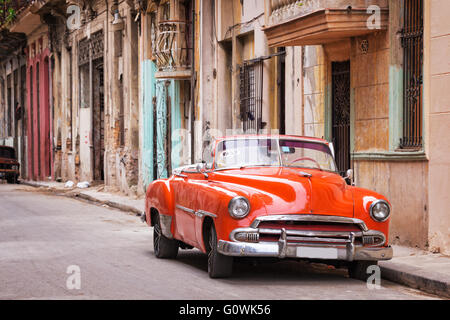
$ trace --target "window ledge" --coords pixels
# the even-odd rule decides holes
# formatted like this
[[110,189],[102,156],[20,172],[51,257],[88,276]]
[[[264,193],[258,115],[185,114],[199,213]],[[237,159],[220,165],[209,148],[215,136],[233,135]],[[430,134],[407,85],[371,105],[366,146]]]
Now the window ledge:
[[379,152],[368,152],[352,153],[352,160],[361,160],[382,161],[427,161],[428,159],[424,151],[423,150],[417,151],[407,151],[401,150],[403,151]]

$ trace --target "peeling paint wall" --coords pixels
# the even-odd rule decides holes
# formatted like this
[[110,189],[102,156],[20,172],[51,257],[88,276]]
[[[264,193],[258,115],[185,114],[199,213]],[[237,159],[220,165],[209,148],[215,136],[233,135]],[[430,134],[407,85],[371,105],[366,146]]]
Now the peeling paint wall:
[[304,112],[303,115],[304,126],[303,133],[305,136],[309,136],[321,138],[325,138],[325,95],[326,75],[325,54],[323,46],[304,46],[303,71],[303,108]]
[[[385,151],[389,151],[389,59],[390,53],[388,32],[380,32],[363,37],[359,37],[352,39],[351,58],[352,79],[351,86],[354,93],[354,103],[355,107],[354,118],[354,152],[364,152]],[[363,42],[366,42],[368,46],[367,51],[362,51]]]
[[[136,195],[139,176],[139,136],[140,118],[139,107],[138,26],[135,20],[135,11],[124,1],[119,3],[119,12],[122,19],[122,27],[114,34],[110,3],[107,8],[105,1],[93,1],[92,9],[96,14],[89,18],[89,9],[82,13],[82,24],[80,28],[70,31],[57,49],[60,54],[55,57],[55,68],[53,76],[54,126],[55,143],[62,146],[57,158],[57,176],[62,180],[85,181],[103,180],[107,189],[117,190],[129,195]],[[102,32],[103,54],[100,58],[92,62],[92,72],[88,64],[79,67],[80,43],[97,32]],[[103,81],[103,91],[100,84]],[[103,135],[103,141],[99,138]]]
[[449,155],[450,145],[450,136],[449,131],[450,123],[450,20],[447,14],[450,10],[450,2],[442,0],[425,1],[425,80],[426,86],[425,90],[426,110],[429,118],[427,122],[428,133],[427,138],[429,157],[429,214],[430,218],[429,231],[429,243],[432,251],[439,252],[450,255],[450,216],[448,212],[448,205],[450,201],[450,159]]
[[[355,172],[355,182],[357,186],[374,190],[388,197],[393,207],[390,236],[393,243],[419,247],[425,249],[436,247],[443,252],[448,246],[449,224],[437,223],[446,219],[439,211],[446,196],[433,196],[437,192],[430,193],[434,181],[440,180],[432,171],[425,156],[420,153],[408,155],[397,151],[401,121],[402,89],[403,58],[400,40],[397,35],[401,28],[402,5],[397,1],[389,2],[390,10],[389,30],[375,33],[321,46],[305,46],[303,60],[303,101],[304,105],[303,134],[307,136],[324,137],[331,140],[331,61],[351,61],[351,140],[352,166]],[[435,39],[446,42],[445,26],[434,24]],[[431,77],[442,88],[445,81],[437,67],[436,75]],[[442,130],[448,126],[440,124],[429,127],[433,130],[441,130],[439,137],[447,136]],[[434,46],[439,61],[444,61],[443,51]],[[435,92],[441,107],[445,104],[445,98]],[[445,165],[437,160],[439,172],[446,172]],[[447,190],[442,184],[445,178],[439,184],[439,190]],[[445,121],[445,116],[439,116],[439,121]],[[442,2],[436,1],[436,6],[442,6]],[[443,21],[436,18],[425,21]],[[433,206],[432,201],[441,204]],[[436,134],[433,141],[439,139]],[[441,49],[446,44],[440,43]]]

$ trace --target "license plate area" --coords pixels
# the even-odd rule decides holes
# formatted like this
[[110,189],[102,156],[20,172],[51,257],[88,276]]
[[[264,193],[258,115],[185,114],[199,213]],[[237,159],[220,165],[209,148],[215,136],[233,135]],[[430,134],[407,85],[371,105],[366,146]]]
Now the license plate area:
[[313,247],[312,247],[297,247],[296,250],[296,257],[301,258],[323,259],[338,259],[338,249],[336,248]]

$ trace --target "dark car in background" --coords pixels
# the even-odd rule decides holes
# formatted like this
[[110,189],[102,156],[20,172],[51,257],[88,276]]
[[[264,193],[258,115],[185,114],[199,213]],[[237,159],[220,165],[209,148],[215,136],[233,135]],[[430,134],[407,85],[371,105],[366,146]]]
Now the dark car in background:
[[0,179],[6,179],[8,183],[17,183],[19,175],[19,169],[20,165],[16,157],[16,153],[14,148],[7,146],[0,146]]

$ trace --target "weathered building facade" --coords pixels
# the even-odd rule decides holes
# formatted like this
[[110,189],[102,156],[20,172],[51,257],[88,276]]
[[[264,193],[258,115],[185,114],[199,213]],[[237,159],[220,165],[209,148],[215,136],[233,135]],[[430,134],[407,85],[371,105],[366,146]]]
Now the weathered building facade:
[[342,172],[350,168],[354,169],[356,185],[373,189],[389,197],[393,206],[393,212],[390,237],[396,243],[449,253],[450,229],[450,216],[443,214],[448,193],[444,191],[449,179],[450,164],[438,150],[448,149],[448,135],[443,133],[448,124],[447,120],[449,100],[441,93],[432,89],[434,83],[441,87],[450,85],[447,73],[448,58],[439,60],[448,50],[448,24],[439,16],[439,12],[449,11],[447,2],[414,0],[400,1],[275,1],[266,0],[266,25],[264,29],[270,47],[291,46],[301,46],[303,51],[303,99],[298,103],[302,110],[303,121],[299,124],[304,135],[323,137],[335,144],[337,165]]
[[136,194],[139,177],[139,110],[138,79],[138,25],[135,20],[136,14],[133,1],[80,1],[48,0],[25,5],[25,9],[16,19],[9,29],[26,35],[27,77],[28,152],[29,156],[28,178],[40,180],[47,179],[85,181],[104,184],[130,194]]
[[[449,108],[449,20],[441,15],[449,9],[448,1],[434,0],[141,0],[78,0],[45,0],[28,5],[8,27],[8,46],[0,44],[0,139],[21,149],[22,174],[24,178],[89,181],[132,195],[142,195],[151,181],[169,176],[174,167],[210,160],[209,142],[228,131],[254,133],[274,132],[321,137],[333,142],[338,166],[343,174],[348,168],[355,171],[354,184],[384,193],[392,202],[393,210],[390,238],[396,243],[450,253],[450,223],[446,209],[450,172],[448,126]],[[13,113],[16,103],[21,111]]]
[[144,188],[155,179],[168,177],[172,169],[180,166],[190,164],[192,159],[192,137],[195,118],[194,102],[192,98],[194,78],[193,74],[194,18],[194,10],[195,0],[164,0],[162,1],[149,1],[140,6],[140,35],[139,39],[140,51],[140,88],[142,125],[141,130],[141,157],[142,187]]
[[[27,123],[28,119],[26,109],[26,56],[25,52],[26,42],[26,38],[25,34],[5,28],[7,22],[0,15],[0,145],[8,145],[15,148],[18,159],[21,164],[21,175],[25,177],[28,175],[27,166]],[[17,2],[14,7],[18,12],[25,1]]]

